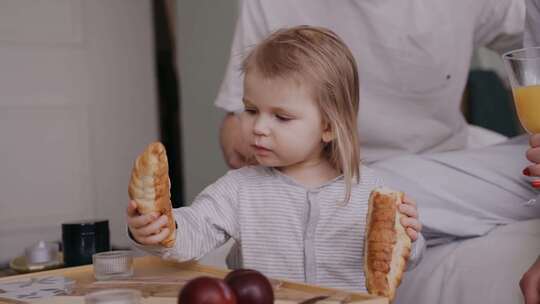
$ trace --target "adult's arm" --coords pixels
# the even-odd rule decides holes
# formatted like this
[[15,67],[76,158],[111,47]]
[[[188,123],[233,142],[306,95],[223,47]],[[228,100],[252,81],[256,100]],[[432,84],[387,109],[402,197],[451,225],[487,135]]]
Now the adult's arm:
[[514,49],[521,48],[523,44],[523,35],[525,20],[525,5],[524,0],[485,0],[483,6],[476,22],[474,37],[475,46],[484,46],[497,52],[502,53]]
[[[540,303],[540,255],[537,260],[522,277],[520,281],[520,286],[525,300],[525,304],[536,304]],[[540,176],[540,134],[535,134],[530,137],[530,147],[527,152],[527,159],[531,161],[531,165],[527,167],[528,174],[532,176]],[[540,6],[537,6],[538,9]]]
[[[540,0],[526,0],[526,16],[524,40],[524,47],[540,46]],[[524,296],[525,304],[533,304],[540,303],[540,256],[537,260],[522,277],[520,281],[520,287]],[[540,134],[535,134],[530,137],[530,147],[527,152],[527,157],[533,164],[527,167],[528,174],[535,176],[540,176]]]
[[220,143],[223,155],[224,158],[230,168],[236,169],[252,163],[252,158],[250,152],[249,146],[242,136],[239,116],[234,113],[227,113],[223,120],[220,131]]
[[540,256],[536,261],[523,276],[520,282],[520,287],[524,296],[525,304],[536,304],[540,303]]
[[243,144],[244,142],[240,130],[240,126],[238,116],[233,114],[243,110],[242,98],[243,92],[243,75],[241,72],[241,64],[251,47],[266,36],[271,31],[268,27],[263,7],[259,0],[241,0],[239,3],[239,12],[232,44],[230,57],[218,96],[215,101],[215,105],[227,112],[222,123],[220,131],[220,142],[224,158],[228,165],[232,168],[239,168],[246,164],[247,154],[247,149]]

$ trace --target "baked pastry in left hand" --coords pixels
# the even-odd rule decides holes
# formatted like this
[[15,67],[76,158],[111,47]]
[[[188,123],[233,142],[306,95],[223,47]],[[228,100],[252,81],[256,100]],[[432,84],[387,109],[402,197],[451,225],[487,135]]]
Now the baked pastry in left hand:
[[412,244],[411,240],[401,223],[400,218],[405,216],[398,210],[398,206],[402,203],[404,193],[381,187],[373,190],[370,195],[366,227],[366,233],[364,251],[364,268],[366,279],[366,287],[370,293],[387,297],[392,301],[394,299],[396,290],[400,283],[410,255]]

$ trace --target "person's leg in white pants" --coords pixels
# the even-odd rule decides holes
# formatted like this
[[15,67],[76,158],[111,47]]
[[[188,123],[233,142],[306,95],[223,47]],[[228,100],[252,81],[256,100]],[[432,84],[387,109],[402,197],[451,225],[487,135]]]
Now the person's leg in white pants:
[[530,202],[540,193],[530,185],[529,179],[522,175],[522,170],[529,164],[524,154],[528,147],[528,136],[520,136],[497,145],[476,149],[431,154],[402,156],[378,162],[369,166],[375,169],[386,185],[403,191],[417,201],[425,236],[433,242],[440,241],[446,238],[476,236],[485,234],[497,225],[510,223],[516,221],[540,217],[540,197],[536,203]]

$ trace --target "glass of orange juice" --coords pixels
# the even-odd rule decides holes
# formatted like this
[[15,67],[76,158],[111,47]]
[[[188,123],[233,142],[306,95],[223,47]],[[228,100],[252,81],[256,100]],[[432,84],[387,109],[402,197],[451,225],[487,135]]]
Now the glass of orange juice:
[[[514,50],[503,54],[503,59],[511,85],[516,109],[520,123],[529,134],[540,133],[540,47],[531,47]],[[535,186],[539,182],[532,182]]]

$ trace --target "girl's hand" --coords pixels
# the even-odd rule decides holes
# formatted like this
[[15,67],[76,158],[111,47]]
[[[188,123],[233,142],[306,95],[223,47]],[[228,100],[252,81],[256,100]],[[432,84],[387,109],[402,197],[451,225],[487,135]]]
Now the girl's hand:
[[523,173],[528,176],[540,176],[540,134],[534,134],[530,136],[529,142],[531,148],[527,149],[526,155],[527,159],[533,163],[533,164],[529,166],[525,169]]
[[416,202],[405,195],[403,201],[403,203],[398,206],[399,211],[407,217],[401,218],[401,223],[405,228],[407,233],[413,242],[417,240],[418,236],[422,229],[422,225],[419,220],[418,212]]
[[144,245],[153,245],[158,244],[168,237],[169,231],[166,227],[168,222],[167,216],[155,212],[148,214],[142,215],[138,212],[136,203],[134,201],[130,201],[127,208],[127,221],[130,233],[137,242]]

